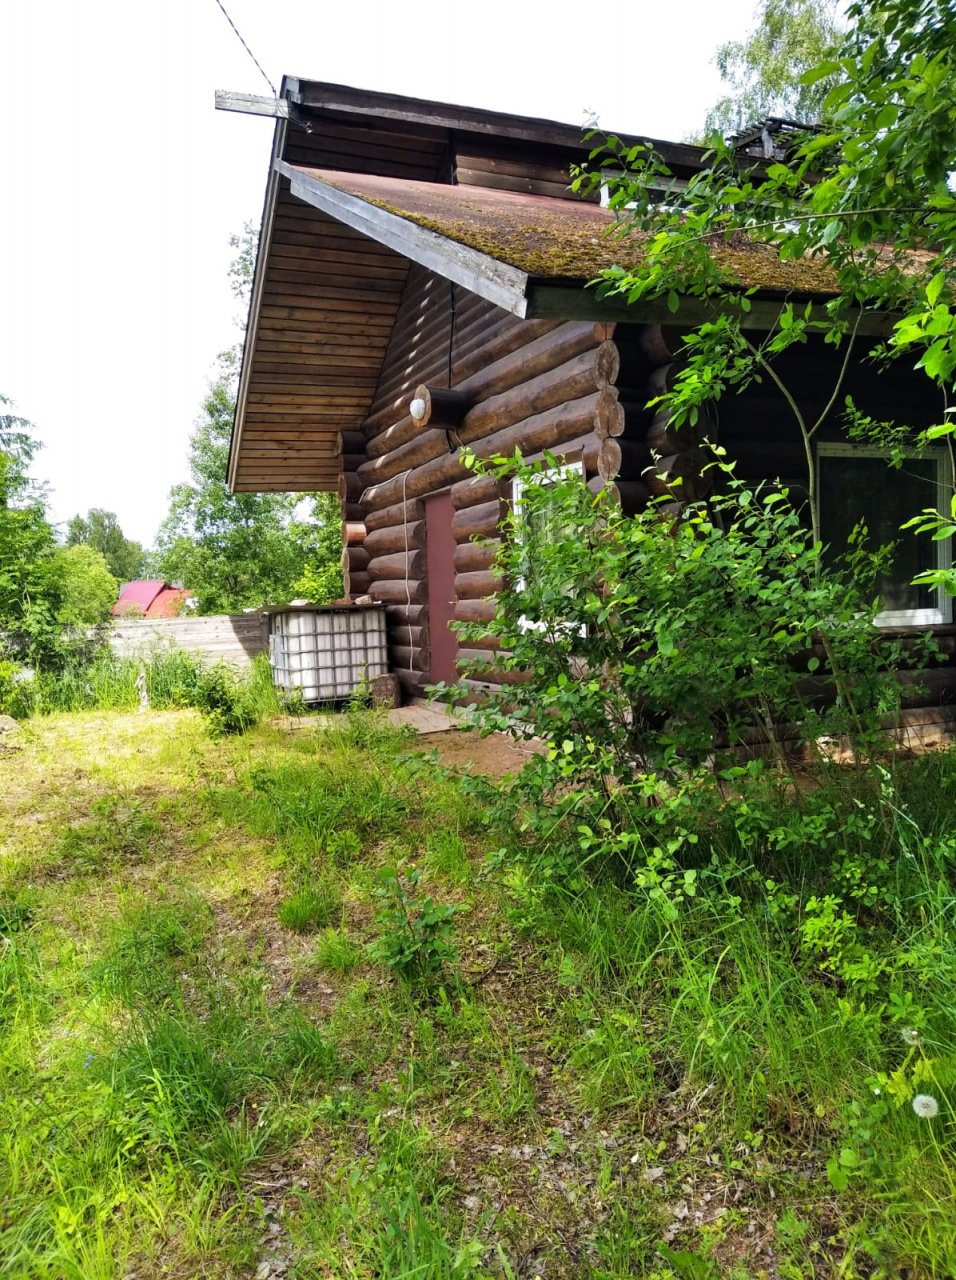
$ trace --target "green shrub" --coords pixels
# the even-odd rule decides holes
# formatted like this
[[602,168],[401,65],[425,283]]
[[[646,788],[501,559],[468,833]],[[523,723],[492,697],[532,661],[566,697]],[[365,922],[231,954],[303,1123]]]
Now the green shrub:
[[457,952],[451,942],[454,918],[462,908],[455,905],[439,905],[428,895],[414,896],[420,880],[420,872],[413,867],[403,872],[391,868],[381,873],[379,885],[375,891],[378,907],[376,918],[378,936],[370,946],[370,953],[373,959],[384,965],[400,978],[409,983],[426,982],[435,977],[446,963],[457,961]]
[[214,738],[243,733],[257,723],[260,718],[260,712],[253,697],[248,683],[242,681],[232,669],[222,662],[201,673],[195,696],[195,705],[202,715],[209,733]]

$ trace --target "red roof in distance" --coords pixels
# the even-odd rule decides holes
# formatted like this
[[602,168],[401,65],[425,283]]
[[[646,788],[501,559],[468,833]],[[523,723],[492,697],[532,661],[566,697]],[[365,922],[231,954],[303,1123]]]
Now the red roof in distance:
[[113,617],[121,617],[132,614],[148,618],[161,617],[177,617],[181,612],[185,601],[190,593],[182,588],[170,586],[162,580],[136,580],[124,586],[112,611]]

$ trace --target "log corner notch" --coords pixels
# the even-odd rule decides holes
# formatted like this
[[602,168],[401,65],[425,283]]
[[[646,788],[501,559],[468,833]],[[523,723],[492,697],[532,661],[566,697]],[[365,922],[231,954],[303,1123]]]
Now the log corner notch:
[[409,414],[420,429],[430,425],[441,428],[456,428],[460,426],[474,402],[466,392],[449,388],[434,388],[423,384],[417,386],[409,405]]

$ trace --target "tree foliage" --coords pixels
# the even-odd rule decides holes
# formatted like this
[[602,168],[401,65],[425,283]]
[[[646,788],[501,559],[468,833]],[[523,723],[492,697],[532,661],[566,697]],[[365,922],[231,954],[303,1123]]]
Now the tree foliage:
[[783,116],[811,124],[823,118],[826,97],[838,78],[837,70],[822,79],[806,82],[804,75],[824,61],[838,45],[843,29],[837,16],[836,0],[762,0],[754,29],[744,40],[727,42],[717,51],[716,62],[722,78],[731,90],[707,115],[704,132],[725,135],[758,123],[769,116]]
[[67,528],[66,543],[69,547],[84,545],[102,554],[112,575],[122,583],[142,577],[146,559],[144,549],[140,543],[126,538],[122,531],[115,513],[97,508],[92,508],[85,517],[78,514],[70,520]]
[[29,468],[40,446],[30,422],[10,412],[10,400],[0,395],[0,656],[36,663],[56,651],[61,590],[54,564],[56,544],[53,528],[47,519],[45,489],[30,476]]
[[[778,370],[778,356],[815,335],[842,351],[844,366],[852,359],[862,317],[874,311],[898,316],[883,353],[919,368],[941,391],[941,410],[956,366],[956,203],[948,178],[956,163],[956,99],[952,92],[956,55],[956,10],[943,0],[893,0],[873,6],[861,1],[849,9],[851,25],[836,54],[805,75],[805,84],[838,80],[823,102],[829,126],[804,136],[786,160],[763,166],[739,159],[728,146],[715,145],[709,163],[687,183],[678,205],[654,203],[654,189],[671,177],[660,158],[644,147],[625,148],[611,138],[594,153],[605,169],[615,161],[624,173],[610,197],[625,230],[637,230],[645,241],[641,262],[604,273],[601,291],[634,301],[662,297],[679,318],[683,299],[693,298],[711,317],[688,338],[676,387],[661,399],[678,423],[696,419],[706,404],[759,378],[771,379],[787,394]],[[823,308],[782,304],[775,324],[757,340],[745,324],[755,290],[743,287],[718,252],[723,244],[746,245],[750,240],[772,245],[782,260],[812,259],[826,269],[838,292]],[[819,516],[814,497],[814,436],[820,423],[804,420],[792,395],[790,400],[805,446],[814,530],[819,541]],[[940,439],[953,425],[941,411],[942,422],[923,438]],[[827,412],[842,403],[837,386]]]
[[79,544],[58,548],[54,555],[52,569],[58,583],[60,600],[55,619],[63,626],[74,628],[90,627],[107,620],[117,599],[119,584],[103,554],[90,545]]

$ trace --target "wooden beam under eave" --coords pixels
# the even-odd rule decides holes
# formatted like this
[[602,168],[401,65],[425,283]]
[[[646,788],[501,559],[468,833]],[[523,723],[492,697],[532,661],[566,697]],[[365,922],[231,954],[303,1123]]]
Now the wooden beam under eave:
[[525,272],[433,231],[318,179],[281,160],[275,160],[275,170],[289,179],[293,195],[373,240],[521,318],[527,315],[526,287],[528,278]]
[[[562,286],[530,280],[528,286],[527,318],[574,320],[612,321],[629,323],[692,326],[706,322],[723,313],[737,315],[744,329],[767,331],[773,328],[787,303],[787,299],[753,299],[749,313],[717,300],[682,297],[677,311],[672,311],[664,299],[646,299],[630,304],[618,297],[601,298],[591,289],[580,286]],[[890,335],[898,317],[891,312],[864,312],[857,329],[858,336],[885,337]],[[809,317],[816,321],[831,319],[823,304],[813,304]],[[802,310],[806,305],[806,300],[793,299],[793,305]]]
[[289,102],[283,98],[276,98],[267,96],[220,90],[215,90],[215,109],[225,111],[284,119],[289,119]]

